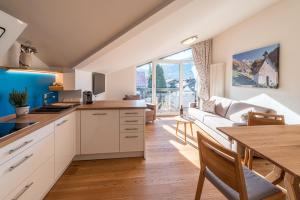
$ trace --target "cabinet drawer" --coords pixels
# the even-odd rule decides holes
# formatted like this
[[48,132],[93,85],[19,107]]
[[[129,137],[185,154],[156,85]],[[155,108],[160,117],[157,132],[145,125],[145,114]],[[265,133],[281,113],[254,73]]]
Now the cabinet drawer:
[[31,174],[43,163],[49,159],[50,157],[54,155],[54,135],[52,134],[47,137],[36,144],[27,149],[15,157],[3,164],[0,168],[0,199],[2,199],[17,186],[23,181]]
[[82,113],[86,116],[97,118],[97,119],[110,117],[116,113],[117,112],[119,111],[117,110],[89,110],[85,111],[81,111],[81,113]]
[[144,125],[120,125],[120,133],[143,133],[144,129]]
[[140,117],[144,116],[144,112],[146,112],[142,109],[123,109],[125,110],[120,110],[120,117],[136,116],[142,116]]
[[54,132],[54,124],[52,123],[48,125],[18,140],[1,148],[0,149],[0,165],[4,163],[15,156],[22,152],[45,137]]
[[123,124],[127,125],[125,124],[138,124],[142,125],[145,124],[144,119],[144,117],[121,117],[120,119],[120,123],[121,125]]
[[43,198],[45,196],[52,185],[54,181],[54,158],[53,156],[47,161],[43,163],[37,170],[24,181],[12,192],[4,199],[9,200],[16,199],[21,200],[39,200]]
[[143,134],[139,133],[125,133],[120,135],[120,151],[123,152],[144,151],[144,145]]

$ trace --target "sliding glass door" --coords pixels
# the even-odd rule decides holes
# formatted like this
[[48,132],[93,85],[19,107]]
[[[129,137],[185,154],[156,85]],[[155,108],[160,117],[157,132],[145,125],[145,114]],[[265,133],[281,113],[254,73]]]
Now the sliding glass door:
[[158,114],[171,114],[177,112],[178,112],[180,105],[180,65],[178,64],[177,64],[160,63],[156,65],[156,89],[155,87],[156,95],[156,100],[157,110]]
[[184,110],[188,108],[190,102],[195,102],[197,95],[197,74],[192,58],[192,54],[191,49],[189,49],[178,53],[156,60],[150,63],[145,64],[141,66],[137,67],[136,74],[136,83],[137,93],[147,102],[151,102],[157,105],[157,115],[170,115],[179,114],[179,110],[182,104]]

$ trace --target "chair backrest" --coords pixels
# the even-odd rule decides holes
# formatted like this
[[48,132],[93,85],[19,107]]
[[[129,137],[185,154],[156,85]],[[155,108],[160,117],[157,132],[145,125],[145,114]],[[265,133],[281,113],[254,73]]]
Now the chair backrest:
[[253,112],[249,112],[248,115],[248,126],[268,125],[283,125],[285,124],[285,120],[283,115],[278,115],[265,113]]
[[125,100],[140,100],[141,99],[140,95],[124,95],[126,96],[122,99]]
[[201,169],[209,170],[222,181],[240,194],[240,199],[244,200],[248,200],[244,176],[240,156],[236,153],[225,148],[208,138],[206,133],[202,130],[197,132],[200,161]]

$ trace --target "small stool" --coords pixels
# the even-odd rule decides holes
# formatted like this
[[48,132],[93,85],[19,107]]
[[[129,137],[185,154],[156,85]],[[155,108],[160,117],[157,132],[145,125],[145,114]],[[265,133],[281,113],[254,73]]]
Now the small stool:
[[179,124],[182,123],[184,124],[184,139],[186,145],[186,125],[189,124],[190,124],[190,126],[192,137],[193,135],[193,130],[192,126],[193,120],[185,116],[177,116],[175,117],[176,123],[176,135],[178,138],[178,132]]

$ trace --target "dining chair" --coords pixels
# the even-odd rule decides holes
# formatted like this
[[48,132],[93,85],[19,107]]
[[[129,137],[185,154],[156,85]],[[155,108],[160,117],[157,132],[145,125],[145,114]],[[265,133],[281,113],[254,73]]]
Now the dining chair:
[[285,125],[285,120],[284,115],[279,115],[266,113],[254,112],[249,112],[248,115],[248,126],[266,125]]
[[[254,112],[249,112],[248,115],[248,126],[270,125],[285,125],[285,120],[284,115],[279,115],[266,113]],[[246,147],[245,150],[244,159],[244,163],[248,168],[252,170],[253,164],[253,158],[254,154],[252,150]],[[276,172],[276,176],[278,176],[271,179],[273,179],[272,183],[275,184],[277,184],[283,180],[284,176],[284,171],[279,169],[277,168],[279,167],[274,167],[273,172],[277,171]]]
[[206,136],[203,130],[201,132],[197,131],[200,162],[200,172],[195,199],[196,200],[200,200],[205,178],[206,178],[226,197],[231,200],[259,200],[263,199],[268,200],[275,200],[284,199],[285,196],[280,189],[266,180],[265,179],[241,164],[241,159],[239,154],[223,147],[219,144],[211,140]]

